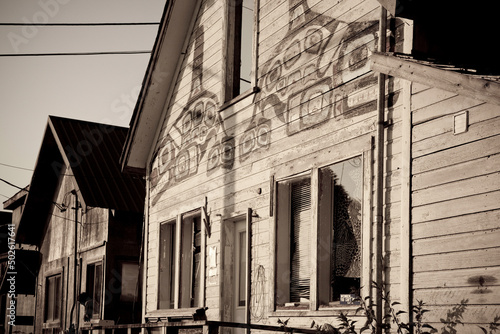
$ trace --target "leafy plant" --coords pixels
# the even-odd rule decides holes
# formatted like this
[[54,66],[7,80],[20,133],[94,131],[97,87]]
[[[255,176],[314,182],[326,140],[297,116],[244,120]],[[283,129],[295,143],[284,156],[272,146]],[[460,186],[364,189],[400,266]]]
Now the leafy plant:
[[463,327],[462,318],[463,320],[463,315],[467,307],[468,299],[464,299],[457,305],[453,306],[451,310],[448,310],[446,319],[439,319],[444,325],[441,330],[441,334],[456,334],[457,332],[456,328],[460,323]]
[[356,321],[350,320],[345,314],[341,312],[338,318],[340,321],[339,329],[339,333],[344,334],[349,334],[353,333],[356,334],[355,327],[355,325]]
[[[489,325],[488,329],[485,328],[480,326],[478,327],[486,334],[492,334],[496,332],[500,329],[500,317],[498,314],[494,319]],[[488,330],[489,328],[489,332]]]
[[[414,321],[406,323],[400,319],[401,315],[407,312],[398,309],[399,301],[391,302],[389,291],[386,291],[384,286],[379,285],[374,282],[373,286],[381,294],[381,298],[385,305],[385,314],[382,319],[377,319],[375,311],[376,305],[370,295],[364,298],[357,298],[360,303],[360,307],[356,310],[356,314],[362,310],[366,319],[364,324],[360,329],[359,334],[366,332],[373,334],[376,333],[378,328],[388,330],[394,327],[397,334],[431,334],[435,333],[444,334],[458,334],[457,329],[458,325],[463,325],[463,316],[467,308],[468,303],[468,299],[464,299],[458,304],[452,307],[447,313],[446,319],[439,319],[444,325],[439,331],[429,324],[424,321],[424,315],[430,311],[425,308],[425,304],[422,300],[417,300],[417,304],[412,307],[412,312]],[[318,334],[352,334],[356,333],[355,328],[356,321],[352,320],[344,313],[340,313],[338,317],[340,324],[337,328],[329,323],[319,324],[312,320],[311,328],[315,328]],[[488,327],[477,326],[486,334],[494,334],[500,331],[500,316],[496,316]],[[283,321],[278,318],[278,323],[286,332],[286,327],[289,319]]]
[[425,303],[421,300],[417,300],[417,305],[413,305],[412,311],[414,315],[415,322],[412,325],[415,330],[415,334],[428,334],[433,333],[437,330],[434,327],[428,324],[423,322],[423,317],[425,313],[429,312],[429,310],[425,309],[424,308]]
[[287,325],[289,320],[290,320],[289,318],[283,321],[279,318],[278,318],[277,322],[280,326],[281,327],[285,330],[286,330]]

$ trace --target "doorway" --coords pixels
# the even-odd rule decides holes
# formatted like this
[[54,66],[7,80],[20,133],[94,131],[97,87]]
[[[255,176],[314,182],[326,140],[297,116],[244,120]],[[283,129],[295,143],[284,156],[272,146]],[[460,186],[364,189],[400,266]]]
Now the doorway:
[[[224,226],[223,241],[223,279],[221,288],[222,298],[221,303],[222,317],[223,321],[242,323],[247,323],[248,319],[248,304],[249,292],[247,287],[249,283],[248,272],[248,256],[249,252],[248,229],[249,221],[248,216],[243,215],[232,219],[225,220],[223,226]],[[245,334],[247,329],[241,328],[228,328],[224,330],[224,334]]]

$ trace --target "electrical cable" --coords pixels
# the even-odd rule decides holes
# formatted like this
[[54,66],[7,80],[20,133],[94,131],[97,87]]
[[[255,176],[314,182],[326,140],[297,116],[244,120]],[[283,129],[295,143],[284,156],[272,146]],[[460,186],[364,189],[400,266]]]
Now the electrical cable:
[[35,171],[32,169],[30,169],[22,167],[6,164],[4,163],[0,163],[0,165],[13,168],[29,171]]
[[[93,176],[83,175],[77,177],[85,178],[90,179],[88,178],[95,179],[121,179],[125,177],[121,176]],[[18,169],[29,171],[33,172],[35,170],[23,167],[1,163],[0,164],[0,165]],[[143,178],[138,176],[132,175],[128,176],[126,177],[128,178],[137,179],[141,179]],[[71,176],[75,177],[75,175],[73,174],[67,174],[65,173],[60,175],[67,176]]]
[[27,22],[23,23],[13,22],[0,22],[0,26],[38,26],[36,27],[43,26],[127,26],[150,25],[159,25],[159,22],[104,22],[72,23],[35,23]]
[[135,51],[111,51],[89,52],[71,52],[49,53],[28,53],[18,54],[14,53],[6,54],[0,54],[0,57],[34,57],[57,56],[82,56],[105,55],[129,55],[144,54],[148,54],[152,51],[142,50],[137,50]]
[[30,191],[25,188],[27,187],[23,188],[18,186],[11,183],[12,182],[7,181],[2,178],[0,178],[0,182],[1,181],[11,186],[21,190],[25,190],[28,192]]

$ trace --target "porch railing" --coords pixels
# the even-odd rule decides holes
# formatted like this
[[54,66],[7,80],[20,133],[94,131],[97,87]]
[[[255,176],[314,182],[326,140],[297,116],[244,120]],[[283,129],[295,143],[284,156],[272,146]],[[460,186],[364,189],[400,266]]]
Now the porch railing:
[[292,333],[317,334],[316,329],[309,329],[289,327],[254,324],[250,324],[230,322],[214,321],[201,320],[197,321],[191,320],[183,320],[179,321],[135,324],[107,325],[103,326],[98,325],[81,327],[82,334],[96,334],[101,333],[112,334],[125,333],[130,334],[139,333],[143,328],[149,334],[179,334],[179,331],[207,334],[220,334],[220,327],[251,329],[252,330]]

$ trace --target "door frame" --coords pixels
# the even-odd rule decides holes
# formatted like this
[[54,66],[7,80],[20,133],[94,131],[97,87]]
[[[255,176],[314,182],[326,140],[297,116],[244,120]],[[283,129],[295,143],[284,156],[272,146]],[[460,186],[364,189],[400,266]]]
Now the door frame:
[[[220,315],[222,321],[231,321],[233,318],[233,304],[235,299],[234,294],[234,286],[235,282],[231,284],[231,289],[227,289],[221,288],[226,285],[223,283],[230,281],[234,271],[234,267],[228,268],[227,260],[229,255],[235,258],[235,253],[228,250],[226,252],[226,248],[228,245],[228,238],[234,239],[234,223],[237,221],[245,221],[246,241],[246,275],[245,280],[246,284],[245,299],[245,323],[250,325],[251,319],[250,313],[251,289],[251,240],[252,234],[251,230],[252,218],[252,209],[248,208],[245,212],[241,212],[230,215],[221,219],[221,269],[222,267],[220,278]],[[224,307],[231,305],[230,310]],[[229,279],[227,276],[228,270],[230,274]],[[249,334],[249,328],[245,331]],[[231,293],[228,295],[228,290]]]

